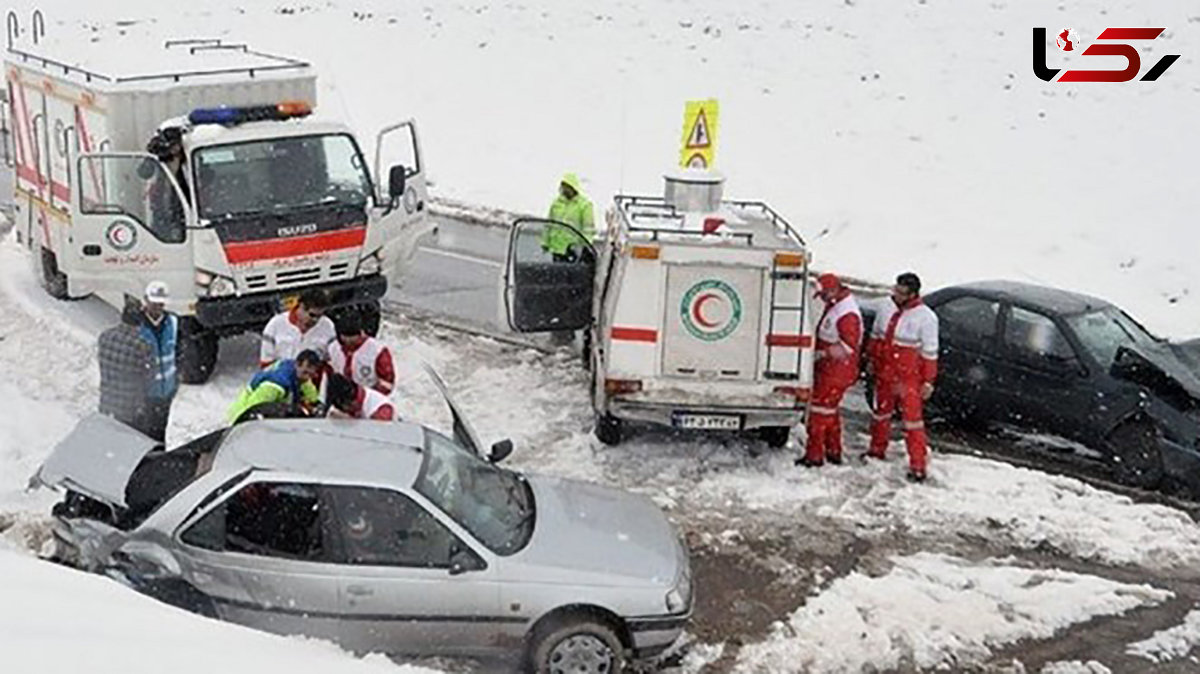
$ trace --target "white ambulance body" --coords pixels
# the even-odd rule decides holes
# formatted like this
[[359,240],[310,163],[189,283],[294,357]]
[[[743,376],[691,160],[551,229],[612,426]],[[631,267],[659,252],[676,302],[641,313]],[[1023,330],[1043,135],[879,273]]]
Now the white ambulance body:
[[[427,226],[425,184],[415,127],[411,121],[386,128],[377,139],[373,175],[354,135],[343,123],[308,116],[316,102],[316,75],[307,63],[216,40],[167,41],[160,49],[121,45],[121,39],[13,46],[12,23],[5,63],[15,158],[14,220],[18,240],[29,247],[43,285],[58,298],[97,296],[119,308],[127,295],[138,297],[149,280],[167,281],[172,296],[167,308],[182,317],[179,344],[181,375],[192,383],[206,379],[216,361],[218,336],[258,328],[307,287],[325,287],[336,306],[359,305],[374,312],[388,284],[385,274],[410,251],[418,233]],[[185,156],[182,168],[175,174],[147,151],[148,140],[167,127],[178,131]],[[380,178],[384,143],[390,156],[399,154],[405,161]]]
[[686,429],[737,431],[754,430],[774,446],[786,444],[789,429],[803,419],[812,381],[813,341],[808,275],[809,252],[799,234],[766,203],[721,200],[723,180],[712,173],[689,170],[667,177],[665,197],[617,196],[608,215],[607,233],[589,249],[578,239],[580,254],[573,260],[546,261],[539,245],[547,228],[563,227],[546,221],[524,220],[515,225],[508,269],[508,309],[513,329],[527,331],[587,328],[587,357],[594,372],[592,396],[597,419],[596,434],[604,443],[620,442],[626,421],[648,422]]

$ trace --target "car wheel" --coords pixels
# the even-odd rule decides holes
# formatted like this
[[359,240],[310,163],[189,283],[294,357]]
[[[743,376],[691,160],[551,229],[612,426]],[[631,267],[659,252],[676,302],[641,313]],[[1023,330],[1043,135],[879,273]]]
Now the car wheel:
[[598,621],[586,619],[575,619],[551,630],[535,642],[532,655],[533,671],[539,674],[618,674],[626,668],[624,650],[616,633],[612,628]]
[[594,433],[601,442],[607,445],[613,446],[618,444],[622,441],[623,427],[621,420],[608,413],[598,413],[596,419]]
[[758,434],[766,443],[768,447],[778,449],[786,446],[790,436],[791,428],[786,426],[779,426],[777,427],[766,427],[758,429]]
[[178,325],[176,356],[178,364],[179,379],[188,384],[201,384],[207,381],[214,370],[219,351],[219,338],[215,333],[208,331],[193,317],[180,317]]
[[65,273],[59,270],[55,254],[47,249],[41,248],[41,257],[42,285],[49,295],[55,299],[64,300],[70,299],[68,292],[68,279]]
[[1156,488],[1163,479],[1164,471],[1157,430],[1150,421],[1136,420],[1124,423],[1112,432],[1107,439],[1109,454],[1115,476],[1122,484],[1148,489]]

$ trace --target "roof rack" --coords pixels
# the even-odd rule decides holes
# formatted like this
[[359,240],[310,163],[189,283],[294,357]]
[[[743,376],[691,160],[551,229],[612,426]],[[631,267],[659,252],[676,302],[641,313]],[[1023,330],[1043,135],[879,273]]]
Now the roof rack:
[[[96,80],[115,84],[161,80],[180,81],[185,78],[229,74],[245,74],[251,78],[255,77],[256,73],[309,68],[310,64],[306,61],[250,49],[245,43],[227,44],[218,38],[194,38],[166,40],[163,48],[187,47],[191,54],[207,50],[223,50],[236,51],[268,61],[267,65],[203,70],[194,70],[160,74],[117,77],[100,73],[16,48],[13,43],[21,34],[20,23],[15,11],[9,10],[7,17],[7,50],[9,54],[20,58],[23,63],[40,63],[44,69],[61,69],[64,75],[78,75],[88,82]],[[34,46],[38,45],[45,34],[45,18],[40,10],[34,10],[32,18],[32,34]]]
[[[743,239],[747,245],[753,245],[753,232],[733,232],[722,235],[682,229],[685,215],[663,197],[632,195],[618,195],[613,198],[617,206],[623,213],[631,232],[648,233],[656,241],[661,234],[702,239],[717,236],[722,236]],[[756,210],[764,220],[768,221],[776,232],[804,247],[806,242],[790,223],[763,201],[721,200],[720,204],[732,210]],[[665,227],[639,224],[649,220],[675,222],[679,227]]]

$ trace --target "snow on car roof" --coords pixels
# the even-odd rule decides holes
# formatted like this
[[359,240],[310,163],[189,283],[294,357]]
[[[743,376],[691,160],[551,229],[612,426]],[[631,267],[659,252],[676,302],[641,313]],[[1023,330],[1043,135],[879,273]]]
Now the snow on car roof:
[[422,462],[425,433],[424,427],[406,422],[390,423],[370,421],[326,419],[271,419],[243,423],[233,428],[218,452],[215,463],[291,472],[321,477],[380,481],[407,486],[414,482]]
[[980,292],[1017,301],[1056,313],[1067,315],[1089,312],[1113,306],[1110,302],[1083,294],[1061,289],[1022,282],[993,280],[968,283],[954,286],[944,290],[961,289]]

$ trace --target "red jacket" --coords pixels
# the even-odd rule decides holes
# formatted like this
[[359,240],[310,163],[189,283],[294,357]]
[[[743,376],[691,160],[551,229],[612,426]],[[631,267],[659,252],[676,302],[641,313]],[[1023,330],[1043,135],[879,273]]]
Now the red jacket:
[[920,298],[915,298],[899,308],[892,300],[885,302],[875,318],[868,347],[868,354],[878,378],[896,380],[921,384],[932,384],[937,377],[938,335],[938,320],[936,314],[921,302]]
[[816,351],[817,367],[823,371],[828,372],[835,369],[849,375],[851,382],[856,378],[862,337],[862,318],[858,304],[849,291],[846,291],[832,303],[827,305],[817,325],[816,336]]

